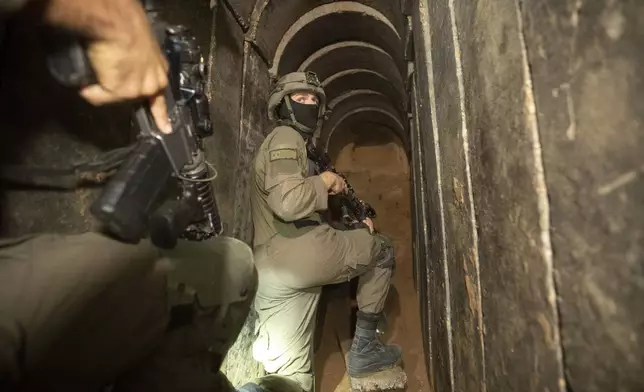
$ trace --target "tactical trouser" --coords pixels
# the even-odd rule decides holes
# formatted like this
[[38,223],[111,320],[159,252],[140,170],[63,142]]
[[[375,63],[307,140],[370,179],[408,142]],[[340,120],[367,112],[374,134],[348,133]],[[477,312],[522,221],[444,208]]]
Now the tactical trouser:
[[[172,326],[170,295],[167,278],[175,268],[148,244],[126,245],[94,233],[77,235],[38,235],[0,242],[0,381],[0,390],[75,391],[95,391],[118,380],[115,390],[173,390],[178,384],[175,378],[184,378],[183,391],[207,390],[204,384],[212,387],[213,380],[198,381],[177,374],[177,369],[190,367],[186,363],[210,349],[221,336],[214,336],[216,317],[205,310],[198,321]],[[174,373],[163,371],[175,369]]]
[[255,300],[255,307],[259,317],[259,335],[253,347],[254,358],[263,363],[266,371],[288,377],[299,383],[305,391],[312,391],[314,387],[312,356],[316,310],[323,285],[345,282],[359,276],[357,299],[359,310],[370,313],[378,313],[383,310],[388,293],[392,271],[391,265],[381,261],[381,240],[364,229],[349,231],[338,231],[326,225],[322,225],[294,239],[277,236],[255,250],[255,261],[259,279],[258,289]]

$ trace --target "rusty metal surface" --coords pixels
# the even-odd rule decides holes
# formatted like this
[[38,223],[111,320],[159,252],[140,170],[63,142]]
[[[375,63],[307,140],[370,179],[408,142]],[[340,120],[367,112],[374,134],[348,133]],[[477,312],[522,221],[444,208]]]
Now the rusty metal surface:
[[524,9],[525,31],[533,79],[551,211],[553,253],[557,277],[563,349],[568,387],[573,391],[644,391],[642,342],[644,338],[644,316],[642,302],[644,298],[644,165],[644,84],[642,43],[644,39],[644,4],[640,1],[597,1],[549,0],[541,2],[525,2]]

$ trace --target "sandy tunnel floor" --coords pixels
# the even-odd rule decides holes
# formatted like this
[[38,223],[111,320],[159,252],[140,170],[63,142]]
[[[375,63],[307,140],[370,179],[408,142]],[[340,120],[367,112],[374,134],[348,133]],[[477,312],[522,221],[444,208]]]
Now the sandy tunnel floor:
[[[365,146],[357,146],[353,143],[346,145],[337,157],[336,166],[338,170],[344,172],[360,198],[373,205],[377,212],[376,228],[393,239],[396,248],[397,264],[393,286],[389,296],[385,311],[388,317],[389,327],[385,337],[386,341],[400,345],[403,349],[403,365],[408,377],[407,391],[429,392],[430,388],[427,380],[420,327],[419,306],[414,287],[412,259],[412,237],[410,215],[410,169],[403,151],[398,145],[392,142],[388,144]],[[322,341],[315,358],[317,392],[348,392],[350,389],[345,370],[344,356],[350,347],[351,342],[349,318],[350,304],[348,298],[332,299],[328,306],[324,322]]]

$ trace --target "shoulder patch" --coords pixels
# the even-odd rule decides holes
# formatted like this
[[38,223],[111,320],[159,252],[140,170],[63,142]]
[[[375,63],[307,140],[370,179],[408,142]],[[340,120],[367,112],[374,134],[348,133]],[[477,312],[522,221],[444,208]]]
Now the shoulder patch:
[[283,148],[282,149],[278,149],[270,151],[269,156],[269,161],[272,162],[276,160],[286,159],[295,160],[297,159],[297,149]]

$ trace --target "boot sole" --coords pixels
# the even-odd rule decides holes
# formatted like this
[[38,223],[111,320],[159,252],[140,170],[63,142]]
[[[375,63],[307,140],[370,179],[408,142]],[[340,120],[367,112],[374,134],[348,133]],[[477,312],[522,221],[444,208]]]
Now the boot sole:
[[363,373],[358,375],[351,375],[347,370],[347,375],[348,373],[349,377],[358,379],[362,378],[366,378],[374,375],[386,370],[388,370],[400,365],[401,361],[402,363],[402,358],[399,358],[397,361],[378,370],[367,373]]

